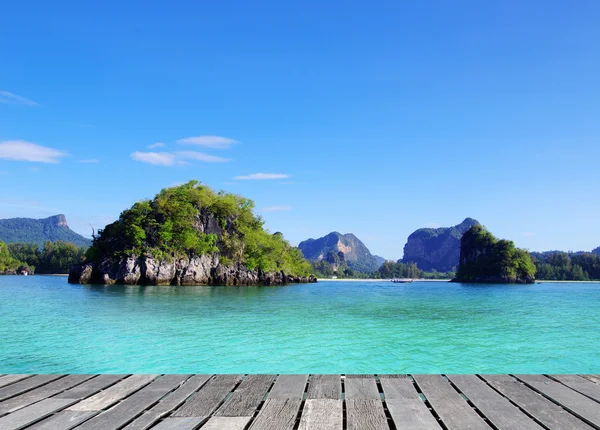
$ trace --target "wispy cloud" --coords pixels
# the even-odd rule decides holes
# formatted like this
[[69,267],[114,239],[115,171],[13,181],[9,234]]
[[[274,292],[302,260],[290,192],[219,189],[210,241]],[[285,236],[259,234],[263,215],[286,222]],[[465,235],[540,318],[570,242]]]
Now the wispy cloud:
[[524,232],[523,235],[529,237],[534,236],[537,234],[533,232]]
[[6,91],[0,91],[0,104],[18,104],[30,106],[39,106],[39,104],[33,101],[26,98],[10,92]]
[[130,155],[133,160],[150,164],[155,165],[168,166],[172,166],[176,164],[176,159],[174,154],[163,152],[142,152],[136,151]]
[[150,149],[154,149],[162,147],[166,146],[165,145],[165,143],[160,142],[156,142],[156,143],[148,145],[149,150]]
[[176,157],[180,159],[185,159],[201,161],[211,163],[222,163],[229,162],[232,160],[225,158],[211,155],[200,152],[192,151],[180,151],[175,153]]
[[268,206],[270,207],[265,207],[260,211],[265,212],[273,212],[286,211],[290,211],[292,208],[289,206]]
[[0,159],[47,163],[58,163],[63,156],[64,158],[67,154],[62,151],[21,140],[15,140],[11,141],[0,141]]
[[176,142],[179,144],[184,144],[202,146],[207,148],[220,149],[228,149],[231,145],[239,143],[236,140],[224,137],[218,136],[195,136],[181,139]]
[[100,161],[97,159],[81,159],[83,160],[78,160],[79,163],[97,163]]
[[254,174],[237,176],[232,179],[237,180],[269,180],[282,179],[289,178],[290,175],[286,174],[276,173],[256,173]]

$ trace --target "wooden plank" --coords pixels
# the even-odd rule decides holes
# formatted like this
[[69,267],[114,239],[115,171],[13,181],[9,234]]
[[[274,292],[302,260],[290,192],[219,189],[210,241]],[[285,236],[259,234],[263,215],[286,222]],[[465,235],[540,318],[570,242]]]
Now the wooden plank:
[[332,399],[341,399],[341,375],[311,375],[309,382],[307,396],[308,399],[317,399],[321,398]]
[[50,383],[6,400],[0,403],[0,415],[13,412],[24,407],[54,395],[79,384],[94,377],[94,375],[67,375],[66,377],[50,382]]
[[491,386],[520,407],[523,410],[547,427],[553,430],[570,430],[574,429],[593,430],[591,427],[561,407],[534,391],[515,379],[507,375],[481,375]]
[[164,398],[152,408],[136,419],[125,428],[127,430],[143,430],[147,429],[162,418],[182,404],[187,399],[210,379],[211,375],[194,375],[181,386]]
[[83,399],[111,386],[121,380],[127,377],[128,375],[103,374],[97,376],[94,378],[74,387],[54,396],[54,398],[75,399]]
[[135,375],[131,376],[101,392],[93,396],[74,405],[67,409],[74,411],[98,411],[106,408],[114,404],[153,381],[159,375],[155,375]]
[[452,387],[447,380],[440,375],[414,375],[415,380],[437,414],[448,428],[453,429],[482,429],[489,430],[489,426],[484,421]]
[[600,427],[600,405],[596,402],[581,394],[565,386],[542,375],[514,375],[520,380],[536,390],[560,404],[569,411],[593,425]]
[[595,375],[586,374],[582,375],[579,375],[586,379],[597,384],[600,384],[600,375]]
[[406,375],[397,375],[397,377],[380,377],[380,382],[384,392],[384,396],[386,404],[397,430],[441,430],[441,427],[422,399],[414,386],[412,379]]
[[70,430],[98,413],[97,411],[75,411],[63,410],[32,426],[27,428],[27,430]]
[[373,375],[367,378],[363,377],[354,378],[351,374],[345,377],[345,399],[362,399],[381,400],[381,398],[376,381]]
[[111,408],[87,421],[77,428],[80,430],[93,430],[116,429],[120,428],[128,423],[167,394],[179,386],[191,376],[189,375],[166,375],[158,378],[148,385]]
[[587,379],[581,377],[577,375],[550,375],[551,378],[556,380],[576,391],[587,396],[592,398],[600,402],[600,385],[593,382]]
[[275,375],[248,375],[219,409],[215,412],[214,416],[224,416],[228,417],[245,416],[252,416],[256,410],[263,401],[265,396],[275,379]]
[[164,420],[152,429],[157,430],[193,430],[197,428],[204,420],[204,418],[192,417],[172,417]]
[[242,379],[242,375],[215,375],[196,393],[189,398],[183,405],[171,415],[175,417],[207,417],[211,415],[223,401],[230,392]]
[[36,375],[29,378],[25,379],[6,386],[0,389],[0,401],[3,401],[7,399],[21,394],[60,378],[64,375]]
[[310,399],[306,400],[304,408],[302,412],[299,430],[342,430],[343,426],[343,407],[342,400],[322,398],[324,399]]
[[1,377],[0,378],[0,388],[30,377],[34,375],[28,374],[13,374],[11,375],[5,375]]
[[522,412],[475,375],[446,375],[458,388],[477,408],[490,422],[500,430],[509,429],[538,430],[542,430],[543,428]]
[[15,412],[0,418],[0,429],[5,430],[13,430],[20,429],[26,426],[42,419],[58,410],[62,409],[73,403],[75,400],[65,399],[44,399],[44,400],[19,410]]
[[295,425],[297,416],[301,406],[302,399],[267,399],[256,418],[252,424],[249,430],[293,430]]
[[300,374],[296,375],[279,375],[269,394],[269,399],[303,399],[304,394],[308,377],[306,374]]
[[201,430],[244,430],[252,418],[253,417],[211,417],[201,428]]
[[347,430],[388,430],[389,428],[381,400],[363,399],[346,399]]

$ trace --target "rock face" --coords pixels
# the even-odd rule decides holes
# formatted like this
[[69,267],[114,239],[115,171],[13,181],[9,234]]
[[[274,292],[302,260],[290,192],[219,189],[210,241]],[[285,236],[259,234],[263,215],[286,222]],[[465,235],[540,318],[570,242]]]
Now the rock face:
[[466,218],[463,222],[455,226],[446,228],[425,228],[417,230],[409,236],[406,244],[404,247],[404,258],[398,262],[409,263],[416,263],[419,269],[426,271],[433,271],[444,272],[455,271],[459,264],[460,252],[460,242],[463,235],[472,226],[481,225],[476,219]]
[[252,271],[241,265],[227,266],[220,264],[218,256],[203,255],[198,257],[168,260],[158,260],[145,256],[139,257],[133,256],[116,260],[107,259],[98,264],[94,263],[86,263],[72,266],[67,282],[77,284],[100,284],[109,285],[113,284],[136,285],[170,285],[183,286],[206,285],[235,286],[264,285],[283,285],[291,283],[307,283],[318,282],[315,276],[302,277],[289,276],[281,272],[267,273],[260,271]]
[[330,252],[338,253],[341,252],[347,265],[353,270],[360,272],[371,272],[377,270],[383,262],[381,257],[377,257],[371,254],[368,248],[353,234],[341,234],[337,232],[333,232],[318,239],[309,239],[300,243],[298,247],[302,252],[305,258],[314,261],[328,260],[328,256]]
[[20,218],[4,219],[0,220],[0,241],[7,243],[34,243],[42,247],[46,241],[61,241],[73,243],[77,246],[91,246],[91,240],[80,235],[69,228],[65,215],[60,214],[43,219]]

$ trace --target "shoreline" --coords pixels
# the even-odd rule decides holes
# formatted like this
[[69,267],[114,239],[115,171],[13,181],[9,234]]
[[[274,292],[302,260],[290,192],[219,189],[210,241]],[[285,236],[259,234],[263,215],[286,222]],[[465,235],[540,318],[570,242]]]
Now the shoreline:
[[[317,282],[391,282],[393,279],[379,279],[369,278],[365,279],[355,278],[333,279],[329,278],[317,278]],[[450,282],[450,279],[414,279],[413,282]]]

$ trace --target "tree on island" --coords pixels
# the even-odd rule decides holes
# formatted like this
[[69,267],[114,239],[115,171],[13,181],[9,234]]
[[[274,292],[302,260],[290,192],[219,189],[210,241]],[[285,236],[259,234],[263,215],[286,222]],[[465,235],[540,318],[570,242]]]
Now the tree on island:
[[515,247],[514,242],[506,240],[499,240],[483,227],[479,225],[470,228],[461,238],[460,260],[456,278],[452,281],[459,282],[482,283],[533,283],[535,279],[536,268],[527,251]]

